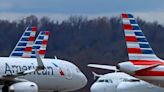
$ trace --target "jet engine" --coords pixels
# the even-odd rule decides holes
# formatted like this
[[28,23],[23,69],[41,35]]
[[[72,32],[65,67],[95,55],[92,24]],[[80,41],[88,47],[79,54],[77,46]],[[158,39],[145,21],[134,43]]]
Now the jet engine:
[[117,69],[121,71],[125,72],[131,75],[133,75],[135,73],[136,69],[134,65],[132,64],[134,63],[128,62],[123,62],[121,63],[120,63],[117,65]]
[[[7,92],[34,92],[38,92],[38,87],[35,83],[31,82],[17,82],[19,83],[15,83],[9,86],[8,88],[8,91]],[[1,91],[3,92],[6,92],[7,89],[5,90]]]

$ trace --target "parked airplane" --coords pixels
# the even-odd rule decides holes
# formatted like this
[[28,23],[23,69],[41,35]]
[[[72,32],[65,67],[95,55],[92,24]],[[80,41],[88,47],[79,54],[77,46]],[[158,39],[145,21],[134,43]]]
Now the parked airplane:
[[97,81],[91,86],[90,91],[93,92],[164,92],[164,89],[146,82],[138,79],[122,72],[116,72],[114,73],[109,73],[104,75],[100,75],[94,74],[94,76],[98,76],[99,77]]
[[[92,64],[90,66],[106,69],[111,70],[119,70],[126,73],[136,77],[145,81],[153,84],[157,86],[164,87],[164,60],[161,59],[157,57],[152,49],[149,44],[147,40],[142,31],[137,23],[137,22],[133,16],[134,15],[128,14],[122,14],[123,24],[125,35],[126,45],[127,45],[129,61],[123,62],[118,64],[117,67],[117,68],[114,66],[102,65]],[[104,67],[105,66],[105,68]]]
[[119,63],[118,65],[118,69],[129,74],[141,79],[145,80],[146,81],[154,84],[158,86],[164,87],[164,60],[161,59],[157,57],[152,49],[149,44],[141,29],[140,28],[132,14],[122,14],[123,24],[125,34],[125,38],[127,46],[129,61],[127,62]]
[[[12,92],[10,91],[19,92],[32,92],[45,91],[47,92],[47,90],[50,91],[62,92],[67,91],[73,91],[81,88],[85,86],[87,82],[87,80],[85,76],[79,69],[77,66],[67,61],[58,59],[57,58],[53,59],[41,59],[40,54],[39,56],[39,51],[35,50],[36,58],[28,58],[8,57],[0,57],[1,62],[0,63],[0,85],[4,85],[2,89],[2,92]],[[34,41],[34,39],[33,37],[31,38],[21,38],[20,40],[21,42],[32,41],[30,42]],[[24,49],[26,49],[27,45],[26,45]]]

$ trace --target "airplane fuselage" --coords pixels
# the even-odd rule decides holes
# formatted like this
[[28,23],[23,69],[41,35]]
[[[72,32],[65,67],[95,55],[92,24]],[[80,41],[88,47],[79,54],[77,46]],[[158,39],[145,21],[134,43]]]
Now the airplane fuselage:
[[151,69],[139,71],[136,70],[144,69],[143,68],[151,66],[151,64],[145,65],[134,65],[133,63],[129,62],[123,62],[118,65],[119,70],[120,70],[131,75],[143,80],[144,80],[155,85],[162,87],[164,87],[164,66],[163,64],[156,67],[154,67]]
[[[42,59],[45,67],[45,69],[43,70],[32,72],[31,73],[24,76],[21,76],[15,79],[15,81],[18,81],[22,79],[33,82],[37,84],[39,88],[39,90],[46,90],[63,91],[72,91],[81,88],[85,86],[87,82],[87,80],[83,73],[73,64],[69,62],[63,60],[55,59]],[[27,58],[13,58],[1,57],[0,60],[0,75],[14,75],[20,72],[37,69],[36,68],[37,66],[37,59]]]
[[164,89],[157,86],[155,86],[141,80],[135,78],[124,73],[119,72],[117,73],[109,73],[101,76],[97,81],[97,82],[94,83],[91,88],[91,92],[163,92],[164,90]]

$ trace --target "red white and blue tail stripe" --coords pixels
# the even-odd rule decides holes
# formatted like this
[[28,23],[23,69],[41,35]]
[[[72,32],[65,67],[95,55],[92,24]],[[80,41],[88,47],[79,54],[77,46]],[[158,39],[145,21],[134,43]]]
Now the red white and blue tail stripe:
[[29,53],[33,52],[32,51],[32,47],[35,39],[35,35],[37,30],[37,27],[33,27],[35,26],[31,27],[27,27],[25,31],[20,39],[13,50],[10,55],[10,57],[31,57]]
[[150,65],[154,64],[159,63],[161,62],[159,58],[157,57],[152,49],[149,44],[147,40],[142,31],[137,23],[137,22],[133,16],[134,15],[128,14],[124,14],[126,13],[122,14],[123,24],[125,35],[126,45],[127,43],[128,55],[129,59],[133,64],[138,65]]
[[49,36],[49,31],[41,31],[36,39],[32,48],[31,58],[36,58],[35,51],[36,50],[37,50],[41,58],[44,58],[46,53],[46,49]]

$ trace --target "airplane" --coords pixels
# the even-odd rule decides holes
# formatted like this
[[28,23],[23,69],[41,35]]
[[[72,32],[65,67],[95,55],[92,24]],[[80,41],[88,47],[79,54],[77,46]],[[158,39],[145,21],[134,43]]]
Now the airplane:
[[122,14],[123,25],[125,34],[125,38],[128,52],[129,61],[127,62],[123,62],[118,64],[118,69],[129,74],[153,84],[162,87],[164,87],[164,60],[163,60],[156,56],[156,55],[153,50],[150,46],[149,43],[144,35],[142,31],[137,23],[136,19],[134,18],[132,14],[128,14],[124,13],[126,14]]
[[[140,79],[155,85],[160,87],[164,87],[164,60],[161,59],[157,56],[156,55],[153,50],[150,46],[149,43],[143,33],[138,24],[136,20],[133,16],[132,14],[123,13],[122,16],[123,25],[125,34],[125,38],[128,52],[128,55],[129,61],[127,61],[119,63],[118,64],[117,66],[101,65],[95,64],[90,64],[90,66],[96,67],[104,69],[119,71],[121,71],[133,76]],[[105,68],[103,67],[105,66]]]
[[161,88],[157,86],[155,86],[151,84],[144,81],[140,80],[125,73],[121,72],[113,72],[115,73],[110,73],[102,75],[100,75],[93,73],[95,77],[96,76],[99,77],[97,81],[93,84],[92,85],[90,89],[91,92],[164,92],[164,88]]
[[[2,90],[2,92],[35,92],[42,91],[49,92],[47,91],[60,92],[73,91],[79,89],[83,87],[87,84],[87,79],[85,76],[76,65],[68,61],[59,59],[55,57],[55,59],[45,58],[41,58],[40,54],[39,56],[39,50],[38,52],[36,48],[35,53],[36,58],[29,58],[31,57],[25,58],[23,57],[23,58],[11,56],[12,57],[0,57],[1,62],[0,63],[0,85],[3,85]],[[30,38],[21,38],[19,41],[23,42],[21,43],[27,42],[27,44],[29,43],[28,41],[34,42],[34,40],[33,36]],[[23,46],[24,49],[32,45],[31,44],[27,46]],[[24,55],[25,54],[21,54],[17,55],[20,56]],[[30,52],[29,49],[26,51]],[[31,51],[31,47],[30,48]]]

